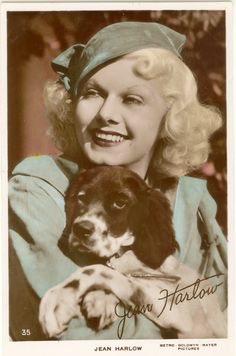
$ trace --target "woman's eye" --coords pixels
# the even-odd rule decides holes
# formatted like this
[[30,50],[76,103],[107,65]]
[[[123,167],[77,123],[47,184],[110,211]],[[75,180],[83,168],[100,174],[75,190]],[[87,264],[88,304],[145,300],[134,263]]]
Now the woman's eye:
[[82,92],[82,96],[86,98],[92,98],[100,96],[100,94],[98,90],[94,89],[87,89],[83,94]]
[[131,96],[127,96],[124,100],[125,103],[128,104],[134,104],[139,105],[143,104],[143,102],[142,98],[141,98],[137,96],[129,95]]

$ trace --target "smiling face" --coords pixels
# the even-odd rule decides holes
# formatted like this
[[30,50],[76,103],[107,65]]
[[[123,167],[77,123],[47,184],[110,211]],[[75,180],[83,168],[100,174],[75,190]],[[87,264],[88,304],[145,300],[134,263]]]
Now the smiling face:
[[133,70],[135,59],[127,58],[123,58],[106,66],[94,74],[84,85],[77,102],[75,113],[75,120],[76,134],[81,148],[88,159],[94,164],[115,165],[122,165],[136,172],[142,177],[144,177],[148,168],[163,117],[166,112],[167,108],[163,98],[159,95],[156,79],[147,80],[136,75]]

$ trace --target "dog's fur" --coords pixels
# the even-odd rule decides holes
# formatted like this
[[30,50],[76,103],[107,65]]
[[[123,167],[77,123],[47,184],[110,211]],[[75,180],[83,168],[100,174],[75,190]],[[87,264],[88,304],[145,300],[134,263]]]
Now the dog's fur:
[[127,249],[130,245],[138,258],[149,267],[158,268],[168,255],[172,254],[178,246],[175,237],[172,226],[171,213],[168,201],[163,194],[156,190],[150,189],[138,175],[131,171],[120,167],[106,167],[102,166],[85,171],[77,176],[72,182],[66,194],[65,207],[67,221],[63,236],[58,243],[62,250],[76,260],[80,251],[91,253],[104,259],[108,259],[122,249]]
[[[159,191],[149,188],[139,176],[129,170],[119,167],[98,167],[80,173],[70,185],[65,197],[65,207],[67,222],[63,235],[59,242],[60,248],[77,262],[82,253],[92,256],[91,261],[100,263],[81,268],[69,277],[66,281],[47,292],[40,305],[40,320],[43,330],[51,337],[61,334],[67,327],[70,320],[75,317],[85,317],[89,325],[100,330],[115,320],[114,310],[119,300],[126,306],[153,304],[153,310],[146,315],[162,328],[174,330],[177,337],[222,337],[225,333],[224,322],[216,300],[214,296],[209,297],[208,309],[209,317],[204,312],[200,302],[193,300],[186,306],[181,305],[172,313],[158,317],[162,308],[156,301],[157,296],[163,289],[174,290],[177,285],[186,285],[193,283],[198,278],[197,274],[178,262],[172,255],[178,247],[172,226],[171,209],[165,196]],[[105,263],[115,269],[101,264]],[[216,328],[216,319],[219,323]],[[215,313],[216,317],[212,318]]]

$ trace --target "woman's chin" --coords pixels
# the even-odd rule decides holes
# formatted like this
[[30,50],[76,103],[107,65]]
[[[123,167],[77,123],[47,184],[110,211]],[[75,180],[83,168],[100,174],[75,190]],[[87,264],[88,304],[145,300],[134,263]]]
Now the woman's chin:
[[122,165],[120,160],[118,160],[114,158],[104,157],[100,157],[98,158],[93,156],[89,158],[90,162],[95,165],[104,165],[117,166]]
[[117,157],[119,156],[115,153],[109,152],[111,153],[105,152],[98,152],[91,150],[89,150],[84,152],[89,161],[94,165],[109,165],[113,166],[118,165],[123,165],[124,161],[124,157]]

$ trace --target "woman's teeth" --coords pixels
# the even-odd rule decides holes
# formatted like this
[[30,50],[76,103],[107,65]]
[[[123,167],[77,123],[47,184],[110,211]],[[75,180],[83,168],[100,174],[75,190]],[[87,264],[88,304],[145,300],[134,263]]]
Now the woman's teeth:
[[109,134],[102,133],[98,132],[96,132],[95,135],[96,137],[105,141],[114,142],[120,142],[124,141],[124,137],[119,135]]

